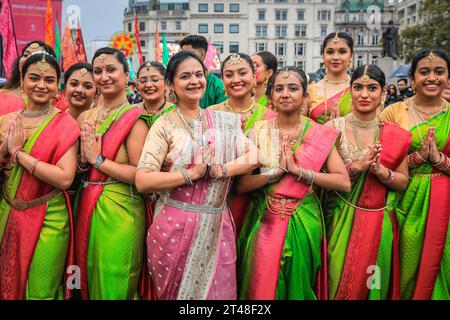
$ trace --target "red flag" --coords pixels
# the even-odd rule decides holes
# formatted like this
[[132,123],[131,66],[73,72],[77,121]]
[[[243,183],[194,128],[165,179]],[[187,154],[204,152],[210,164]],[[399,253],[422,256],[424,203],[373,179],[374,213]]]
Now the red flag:
[[3,66],[5,70],[6,77],[8,78],[13,64],[15,60],[18,55],[16,41],[14,33],[14,29],[11,9],[10,5],[9,0],[2,0],[2,8],[0,16],[0,33],[2,37],[4,45],[3,62]]
[[53,25],[52,22],[52,14],[51,1],[49,0],[47,0],[46,12],[45,23],[46,28],[45,37],[45,42],[51,46],[54,47]]
[[63,66],[63,70],[67,70],[69,67],[77,62],[77,56],[75,48],[74,43],[68,21],[67,19],[66,22],[62,42],[62,48]]
[[137,14],[135,11],[135,37],[138,49],[140,64],[142,65],[144,61],[143,62],[143,57],[141,45],[140,38],[139,23]]
[[75,41],[75,49],[78,62],[83,62],[85,63],[87,61],[86,56],[85,48],[82,33],[80,23],[80,21],[78,21],[78,26],[76,30]]
[[159,30],[159,26],[157,25],[156,29],[155,46],[155,61],[161,62],[162,58],[162,53],[160,47]]

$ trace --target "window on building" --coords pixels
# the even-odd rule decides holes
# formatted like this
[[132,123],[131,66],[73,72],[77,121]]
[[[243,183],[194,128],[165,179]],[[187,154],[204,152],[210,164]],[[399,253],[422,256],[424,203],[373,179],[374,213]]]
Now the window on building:
[[305,20],[304,19],[305,10],[297,10],[297,20],[301,21]]
[[320,28],[320,35],[322,36],[326,36],[327,34],[327,25],[321,25]]
[[345,14],[344,17],[344,22],[348,23],[349,21],[350,23],[350,18],[349,14]]
[[262,26],[261,25],[257,25],[256,28],[256,37],[267,37],[267,27],[266,25]]
[[229,32],[232,33],[239,33],[239,24],[230,24],[229,27]]
[[296,25],[295,28],[295,36],[298,37],[306,37],[306,30],[307,26],[305,25]]
[[161,3],[160,5],[160,9],[161,11],[165,11],[169,10],[169,6],[168,5],[170,4],[166,3]]
[[286,61],[280,59],[279,61],[278,59],[278,66],[279,68],[283,68],[286,67]]
[[359,46],[364,45],[364,32],[359,32],[357,38],[357,43]]
[[198,11],[201,12],[208,12],[208,4],[206,3],[201,3],[199,4],[198,5]]
[[237,42],[231,41],[229,44],[229,53],[238,53],[239,51],[239,42]]
[[267,49],[267,43],[259,42],[257,42],[256,45],[256,52],[262,51],[266,51]]
[[232,12],[238,12],[240,11],[239,4],[235,3],[231,3],[229,7],[229,11]]
[[146,28],[145,22],[139,22],[139,31],[141,32],[145,32],[145,28]]
[[167,22],[165,21],[161,21],[160,24],[161,30],[164,31],[167,29]]
[[318,13],[318,20],[321,21],[327,21],[331,20],[331,12],[327,10],[319,10]]
[[286,43],[275,43],[275,55],[280,56],[284,56],[286,53]]
[[224,51],[224,46],[223,42],[219,41],[215,42],[213,44],[215,48],[216,48],[218,52],[222,54]]
[[288,0],[277,0],[273,1],[276,3],[288,3]]
[[182,3],[175,3],[174,9],[177,11],[179,11],[183,10],[183,6]]
[[295,67],[296,67],[302,70],[305,70],[305,61],[295,61]]
[[295,55],[300,55],[300,56],[304,55],[305,51],[305,44],[303,43],[295,43],[295,47],[294,45],[295,51]]
[[263,0],[258,0],[258,3],[265,3],[267,1]]
[[359,23],[363,23],[364,21],[364,15],[365,14],[361,13],[358,15],[358,19]]
[[266,10],[258,10],[258,19],[259,21],[263,21],[265,20],[265,16]]
[[275,20],[280,21],[286,21],[287,19],[287,10],[275,10]]
[[214,24],[214,33],[222,33],[224,32],[224,28],[223,24]]
[[224,12],[224,4],[220,3],[215,3],[214,6],[214,12]]
[[323,4],[326,4],[327,2],[327,0],[321,0],[322,5]]
[[128,31],[130,32],[134,31],[132,29],[132,23],[128,23]]
[[363,57],[362,55],[358,55],[357,62],[357,67],[359,67],[363,65],[364,63]]
[[297,0],[297,3],[304,4],[305,2],[305,0]]
[[177,31],[181,30],[181,21],[177,21],[175,22],[176,28]]
[[378,32],[374,32],[372,35],[372,45],[378,45],[379,41],[380,35]]
[[372,56],[372,64],[374,65],[378,65],[378,61],[379,57],[377,56]]
[[199,24],[198,27],[198,33],[208,33],[208,24]]
[[287,35],[287,26],[285,25],[279,26],[281,25],[277,25],[276,27],[275,25],[275,36],[278,37],[286,37]]
[[144,40],[140,40],[141,47],[144,48],[146,47],[146,41]]

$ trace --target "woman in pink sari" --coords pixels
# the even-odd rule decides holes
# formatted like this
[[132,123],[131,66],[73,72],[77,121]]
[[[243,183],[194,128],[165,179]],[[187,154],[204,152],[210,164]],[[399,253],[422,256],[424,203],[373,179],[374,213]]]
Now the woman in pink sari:
[[[288,67],[277,72],[269,82],[269,93],[272,104],[279,112],[276,118],[260,121],[255,124],[255,140],[260,152],[260,173],[246,176],[239,179],[237,188],[238,192],[246,192],[256,190],[253,203],[248,212],[238,242],[238,270],[239,298],[255,300],[290,299],[310,300],[327,298],[326,259],[326,249],[323,218],[320,203],[314,192],[313,184],[330,189],[345,191],[350,190],[350,179],[343,162],[334,146],[338,134],[336,130],[315,123],[309,119],[301,116],[301,108],[307,95],[307,87],[306,76],[303,71]],[[325,164],[328,172],[320,172]]]
[[226,198],[232,177],[253,170],[257,163],[255,147],[247,143],[241,128],[241,119],[239,115],[220,111],[202,110],[199,103],[206,86],[206,69],[200,59],[188,51],[175,54],[169,62],[165,77],[176,105],[175,109],[162,115],[152,126],[146,140],[136,176],[136,186],[141,193],[157,192],[160,196],[155,206],[153,223],[149,229],[147,239],[149,272],[155,286],[159,299],[169,300],[178,299],[236,299],[236,262],[235,239],[231,216],[226,204]]

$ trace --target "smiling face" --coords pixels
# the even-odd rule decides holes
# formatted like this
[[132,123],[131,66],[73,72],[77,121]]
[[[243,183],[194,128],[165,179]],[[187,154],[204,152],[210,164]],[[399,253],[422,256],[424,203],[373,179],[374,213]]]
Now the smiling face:
[[165,84],[164,77],[159,70],[153,67],[149,67],[147,68],[143,68],[140,72],[137,81],[137,86],[140,94],[144,100],[149,101],[159,101],[165,94]]
[[448,83],[449,75],[448,67],[445,60],[436,55],[433,60],[426,57],[422,59],[418,62],[417,67],[414,73],[413,78],[416,88],[417,93],[429,98],[434,98],[441,95],[444,90],[448,87]]
[[124,93],[125,89],[128,79],[129,74],[125,73],[123,65],[119,62],[115,56],[111,54],[102,54],[94,60],[93,69],[94,76],[93,77],[95,85],[99,89],[100,93],[106,97],[113,97]]
[[70,105],[75,108],[80,109],[85,109],[90,107],[93,101],[96,91],[92,74],[86,70],[81,69],[73,72],[68,81],[65,90],[65,96]]
[[196,59],[189,57],[179,64],[175,74],[172,86],[177,96],[178,101],[185,102],[198,102],[202,98],[206,88],[206,82],[205,73],[202,66]]
[[42,73],[38,66],[38,62],[29,66],[27,71],[22,80],[23,88],[25,93],[30,101],[37,105],[44,105],[50,102],[51,99],[56,95],[58,88],[57,73],[55,69],[47,63],[48,69]]
[[250,65],[242,59],[240,59],[241,61],[237,63],[233,63],[227,62],[224,67],[223,72],[223,81],[225,90],[229,96],[237,98],[241,98],[246,96],[250,94],[255,84],[254,75]]
[[365,114],[373,112],[378,108],[381,102],[382,95],[385,94],[385,90],[381,86],[376,80],[370,79],[366,82],[363,81],[363,77],[360,77],[353,82],[351,86],[351,92],[352,104],[353,110]]
[[351,49],[348,45],[345,40],[341,39],[336,42],[332,40],[328,41],[323,53],[322,57],[326,70],[330,72],[338,74],[344,72],[346,72],[348,67],[349,67],[352,56]]
[[304,102],[305,97],[304,94],[303,89],[299,75],[294,72],[290,71],[288,73],[284,72],[276,76],[272,90],[271,94],[271,98],[272,104],[280,113],[291,113],[296,111],[300,112]]

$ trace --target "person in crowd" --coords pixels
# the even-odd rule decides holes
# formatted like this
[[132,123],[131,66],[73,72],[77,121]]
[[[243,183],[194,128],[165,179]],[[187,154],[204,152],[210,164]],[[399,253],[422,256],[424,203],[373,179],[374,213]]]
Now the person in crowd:
[[343,116],[351,112],[351,107],[349,87],[350,76],[348,74],[348,69],[350,68],[353,55],[353,47],[354,41],[350,34],[343,32],[335,32],[326,36],[323,43],[322,59],[326,70],[326,74],[324,78],[309,88],[309,117],[320,124],[327,122],[328,120]]
[[51,105],[51,100],[57,94],[60,71],[57,61],[52,55],[44,51],[32,53],[20,67],[21,72],[20,89],[29,101],[24,108],[0,117],[0,164],[2,179],[2,195],[0,199],[0,300],[45,300],[62,299],[70,293],[65,291],[65,278],[67,267],[73,265],[73,224],[71,210],[66,191],[70,186],[75,176],[77,151],[80,132],[77,122],[66,112],[62,112]]
[[[203,96],[200,102],[201,109],[205,109],[212,105],[220,103],[226,100],[223,83],[221,79],[216,76],[212,73],[208,73],[206,76],[207,81],[207,85]],[[190,35],[181,40],[179,44],[182,51],[189,50],[195,54],[203,61],[205,60],[208,48],[208,42],[206,38],[200,35]]]
[[412,97],[414,94],[414,89],[410,86],[408,86],[408,79],[404,78],[402,78],[397,80],[397,87],[399,92],[398,97],[398,101],[403,101],[410,97]]
[[[404,191],[408,183],[408,167],[406,158],[411,142],[411,134],[399,126],[388,121],[383,122],[377,117],[385,90],[385,74],[376,65],[365,65],[356,69],[351,79],[352,112],[343,117],[331,120],[326,125],[336,129],[341,133],[336,148],[344,161],[352,181],[352,189],[346,194],[332,192],[328,199],[328,212],[326,216],[328,247],[328,261],[329,299],[348,300],[359,300],[374,299],[379,300],[400,299],[399,285],[400,281],[398,254],[398,224],[394,209],[396,191]],[[367,283],[368,273],[373,267],[378,279],[368,287]]]
[[255,100],[259,104],[264,106],[268,106],[269,101],[266,93],[267,89],[267,85],[270,79],[277,70],[278,68],[278,61],[275,55],[268,51],[260,51],[251,56],[255,67],[255,76],[257,85],[256,87]]
[[142,273],[144,261],[144,246],[147,218],[143,196],[135,188],[136,167],[143,147],[148,130],[147,123],[141,117],[144,111],[129,104],[126,97],[129,69],[125,54],[114,48],[100,48],[93,56],[93,81],[103,97],[102,104],[81,114],[78,119],[81,127],[81,149],[78,164],[79,171],[87,173],[77,204],[76,243],[76,255],[81,274],[81,299],[105,300],[137,299],[146,292],[141,292],[139,284],[146,274]]
[[395,123],[412,133],[412,143],[408,157],[410,182],[396,208],[400,225],[400,264],[401,280],[400,287],[402,299],[439,299],[446,300],[450,299],[450,254],[448,236],[450,205],[450,111],[449,104],[442,96],[442,92],[448,88],[450,59],[447,52],[437,49],[426,48],[420,51],[414,56],[411,65],[410,76],[416,95],[393,105],[383,111],[381,118]]
[[[301,108],[305,106],[305,100],[307,96],[307,79],[304,72],[293,67],[279,69],[268,84],[270,102],[278,111],[278,116],[269,120],[262,120],[255,124],[255,139],[259,152],[260,167],[258,172],[240,177],[237,183],[237,192],[256,191],[238,240],[238,274],[239,298],[252,300],[291,299],[327,299],[326,264],[324,222],[320,203],[314,191],[314,185],[344,192],[350,191],[350,179],[344,164],[334,146],[338,134],[337,130],[317,124],[310,119],[301,115]],[[327,172],[321,172],[326,164]]]
[[397,91],[397,89],[394,84],[390,84],[388,87],[385,102],[383,108],[387,107],[392,104],[393,104],[399,101],[399,97]]
[[257,163],[257,153],[254,145],[248,142],[241,129],[241,118],[239,114],[201,109],[200,102],[206,87],[206,69],[201,59],[190,51],[181,51],[170,58],[165,76],[166,84],[175,99],[175,108],[161,116],[151,127],[144,147],[136,176],[136,185],[141,193],[159,192],[160,196],[155,206],[154,219],[147,236],[148,268],[156,288],[158,299],[169,300],[236,299],[236,259],[235,238],[231,214],[228,209],[226,200],[233,177],[253,170]]

